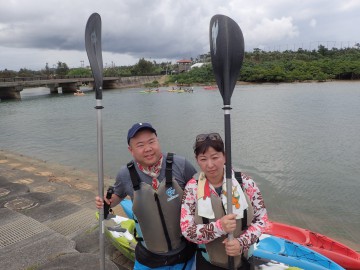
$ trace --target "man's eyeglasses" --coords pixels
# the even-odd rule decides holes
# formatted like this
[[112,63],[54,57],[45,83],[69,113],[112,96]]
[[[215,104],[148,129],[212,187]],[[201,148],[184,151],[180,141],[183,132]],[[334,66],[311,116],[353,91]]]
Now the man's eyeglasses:
[[196,136],[196,143],[205,141],[205,140],[209,139],[215,141],[222,141],[222,139],[219,133],[210,133],[208,134],[200,134]]

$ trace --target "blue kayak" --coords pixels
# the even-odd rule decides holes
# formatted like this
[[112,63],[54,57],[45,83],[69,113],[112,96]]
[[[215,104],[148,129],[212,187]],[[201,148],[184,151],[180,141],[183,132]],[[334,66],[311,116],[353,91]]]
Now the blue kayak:
[[132,205],[133,205],[131,200],[129,199],[123,199],[120,203],[120,204],[123,209],[125,213],[128,218],[133,219]]
[[271,260],[273,260],[304,269],[315,270],[325,270],[329,269],[336,270],[343,270],[344,268],[334,262],[326,257],[306,247],[296,243],[277,237],[265,234],[260,237],[259,243],[255,245],[254,251],[253,255]]

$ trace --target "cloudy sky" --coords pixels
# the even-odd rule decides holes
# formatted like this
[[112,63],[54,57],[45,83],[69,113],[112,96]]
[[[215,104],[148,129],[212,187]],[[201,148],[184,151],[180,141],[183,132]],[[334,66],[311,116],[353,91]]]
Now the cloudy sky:
[[308,49],[316,49],[319,43],[329,48],[353,46],[356,42],[360,42],[360,0],[217,0],[64,0],[60,1],[50,0],[0,0],[0,69],[18,70],[22,68],[37,70],[43,69],[47,63],[51,68],[60,61],[66,63],[70,68],[89,65],[84,44],[84,33],[87,20],[93,12],[100,13],[102,20],[102,43],[104,66],[119,65],[133,65],[141,58],[153,61],[171,61],[198,56],[209,51],[209,21],[214,14],[224,14],[235,20],[243,31],[246,51],[252,51],[254,47],[265,50]]

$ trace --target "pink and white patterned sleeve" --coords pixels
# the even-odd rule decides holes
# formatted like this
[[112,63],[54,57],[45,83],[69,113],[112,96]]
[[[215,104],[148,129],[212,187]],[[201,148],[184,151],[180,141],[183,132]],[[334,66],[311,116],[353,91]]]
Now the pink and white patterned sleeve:
[[238,239],[242,245],[244,250],[248,250],[250,246],[257,242],[258,239],[261,235],[265,228],[268,221],[267,211],[265,207],[264,201],[261,193],[254,180],[247,175],[242,173],[243,186],[251,202],[254,209],[254,218],[251,224],[248,228]]
[[220,222],[220,220],[206,224],[196,224],[194,219],[195,215],[197,195],[197,183],[195,179],[191,179],[185,187],[184,192],[182,199],[181,216],[180,224],[182,233],[184,237],[188,240],[197,244],[204,244],[208,243],[221,236],[227,234],[222,229]]

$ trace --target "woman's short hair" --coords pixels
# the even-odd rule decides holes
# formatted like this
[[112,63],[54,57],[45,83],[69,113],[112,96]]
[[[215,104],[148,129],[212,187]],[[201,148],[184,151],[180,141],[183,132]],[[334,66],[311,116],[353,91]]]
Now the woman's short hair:
[[206,134],[201,134],[197,135],[193,149],[196,157],[200,154],[203,154],[211,147],[215,149],[215,151],[225,153],[223,140],[222,139],[219,133],[210,133]]

